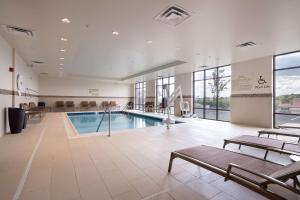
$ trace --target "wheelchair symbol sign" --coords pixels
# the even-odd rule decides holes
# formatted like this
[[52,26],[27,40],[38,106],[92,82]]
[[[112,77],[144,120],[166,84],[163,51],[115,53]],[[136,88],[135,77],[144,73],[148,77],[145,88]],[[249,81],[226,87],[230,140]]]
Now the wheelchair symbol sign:
[[265,79],[264,80],[262,76],[260,76],[258,82],[259,85],[262,85],[267,83]]

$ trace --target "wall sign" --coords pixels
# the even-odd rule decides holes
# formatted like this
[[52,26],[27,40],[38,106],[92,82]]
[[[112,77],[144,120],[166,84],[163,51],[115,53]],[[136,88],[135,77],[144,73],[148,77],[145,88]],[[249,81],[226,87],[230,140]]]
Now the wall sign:
[[89,95],[94,96],[99,96],[99,89],[91,89],[90,87],[89,91]]
[[258,90],[271,88],[271,85],[266,81],[262,75],[260,75],[255,86],[255,90],[256,89]]
[[269,93],[273,92],[271,90],[271,81],[266,79],[264,75],[262,75],[258,74],[258,75],[251,76],[247,76],[241,75],[236,78],[232,80],[232,93],[235,94],[254,94]]
[[252,80],[252,78],[251,77],[243,76],[237,76],[239,77],[233,80],[232,81],[232,87],[234,91],[251,91],[253,87]]

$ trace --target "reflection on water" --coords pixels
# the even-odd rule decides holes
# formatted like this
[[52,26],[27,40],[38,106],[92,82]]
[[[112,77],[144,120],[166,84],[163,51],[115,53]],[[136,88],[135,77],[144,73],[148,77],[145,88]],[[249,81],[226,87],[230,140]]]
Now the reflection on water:
[[[100,123],[99,131],[98,132],[108,131],[109,125],[109,117],[108,113],[104,114],[105,113],[99,113],[89,114],[81,113],[83,114],[70,115],[69,117],[79,134],[97,132],[97,130]],[[136,128],[140,128],[152,126],[156,126],[163,125],[162,120],[160,119],[143,116],[133,114],[123,113],[111,113],[111,130],[119,130]]]

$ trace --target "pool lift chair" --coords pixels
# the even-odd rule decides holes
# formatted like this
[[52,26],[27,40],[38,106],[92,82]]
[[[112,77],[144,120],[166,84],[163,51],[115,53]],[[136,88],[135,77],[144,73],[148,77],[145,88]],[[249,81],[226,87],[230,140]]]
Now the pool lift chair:
[[189,103],[184,101],[183,102],[183,98],[181,86],[178,86],[175,91],[168,97],[167,101],[167,105],[165,109],[166,109],[168,117],[165,119],[163,119],[163,122],[167,125],[167,129],[171,128],[170,127],[170,124],[175,124],[175,120],[170,118],[170,108],[173,102],[174,104],[175,100],[175,99],[179,97],[180,99],[180,107],[182,114],[183,117],[187,117],[187,113],[189,112]]

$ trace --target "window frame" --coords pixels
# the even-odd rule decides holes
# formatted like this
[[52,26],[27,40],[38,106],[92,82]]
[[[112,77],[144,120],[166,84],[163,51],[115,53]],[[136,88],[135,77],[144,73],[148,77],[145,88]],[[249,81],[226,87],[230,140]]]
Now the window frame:
[[[155,80],[155,101],[156,107],[155,112],[159,112],[160,108],[159,110],[158,95],[158,87],[161,86],[161,88],[164,84],[163,81],[164,79],[168,79],[167,88],[168,86],[168,92],[170,92],[170,86],[173,85],[174,85],[174,90],[176,89],[175,86],[176,83],[175,76],[167,76],[165,77],[160,77]],[[175,113],[175,105],[171,105],[173,106],[170,106],[171,113],[169,114],[174,115]],[[172,83],[170,83],[170,79],[173,78],[174,78],[174,82]],[[160,100],[162,100],[159,102],[162,102],[163,96],[163,92]],[[158,81],[161,80],[161,85],[158,84]],[[172,107],[173,109],[174,112],[172,112]],[[166,112],[163,113],[166,114]],[[161,90],[163,91],[162,88]]]
[[[135,93],[134,108],[135,110],[139,110],[143,111],[144,109],[146,94],[146,81],[139,81],[135,82]],[[137,97],[137,90],[139,95]],[[142,84],[142,87],[139,86]],[[140,103],[141,98],[142,100]],[[138,98],[138,103],[137,101]],[[138,84],[138,88],[137,86]]]
[[273,128],[276,128],[276,115],[280,115],[295,116],[300,116],[300,114],[288,113],[282,113],[276,112],[276,72],[281,71],[285,71],[295,69],[300,69],[300,65],[289,67],[276,69],[276,57],[287,55],[295,53],[300,53],[300,50],[296,50],[298,51],[295,51],[279,54],[273,56],[273,107]]
[[[231,110],[232,109],[227,109],[219,108],[219,96],[220,92],[219,91],[219,87],[217,87],[216,102],[215,108],[206,108],[206,98],[207,100],[206,94],[207,80],[214,80],[214,78],[213,77],[209,78],[206,78],[206,74],[208,70],[211,70],[216,69],[217,77],[217,79],[221,79],[230,78],[230,82],[231,80],[231,75],[223,76],[219,76],[219,69],[230,66],[230,70],[232,69],[232,65],[230,63],[229,65],[225,65],[196,71],[193,72],[193,112],[194,114],[196,110],[201,110],[202,112],[203,119],[228,122],[231,120],[227,121],[228,120],[220,120],[219,117],[219,111],[226,111],[230,112]],[[195,94],[195,92],[196,88],[194,83],[202,81],[203,83],[203,107],[201,108],[196,107],[195,100],[196,99]],[[210,119],[206,118],[206,113],[207,109],[209,111],[214,111],[215,113],[215,119]],[[195,73],[200,72],[203,71],[203,79],[195,80]]]

